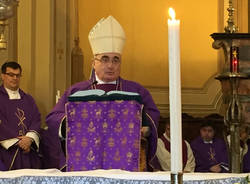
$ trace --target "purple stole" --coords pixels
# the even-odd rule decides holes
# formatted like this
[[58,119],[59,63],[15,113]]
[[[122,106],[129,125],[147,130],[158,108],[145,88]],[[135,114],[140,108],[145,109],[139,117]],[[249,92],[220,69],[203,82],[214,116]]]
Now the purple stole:
[[98,84],[100,85],[96,85],[96,89],[100,89],[105,91],[106,92],[113,91],[111,90],[116,90],[116,85],[114,84]]
[[[183,163],[183,169],[185,168],[187,161],[187,146],[184,140],[182,142],[182,149]],[[166,150],[170,153],[171,153],[171,149],[169,148],[171,148],[170,143],[164,136],[163,134],[160,138],[164,143]]]
[[[67,156],[66,160],[67,164],[67,171],[76,171],[100,169],[121,169],[129,171],[139,171],[140,163],[140,133],[142,117],[142,108],[143,106],[136,101],[130,100],[121,100],[117,101],[100,101],[78,102],[70,102],[66,104],[67,124],[67,133],[66,152]],[[96,89],[101,89],[105,91],[115,90],[116,85],[110,84],[96,85]]]

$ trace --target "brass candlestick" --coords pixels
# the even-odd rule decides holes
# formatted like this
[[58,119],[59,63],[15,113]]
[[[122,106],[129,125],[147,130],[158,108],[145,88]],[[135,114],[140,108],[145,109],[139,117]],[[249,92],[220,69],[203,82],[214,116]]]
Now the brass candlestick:
[[224,29],[226,33],[234,33],[238,31],[238,27],[234,24],[234,14],[235,8],[234,10],[232,0],[229,0],[229,8],[227,8],[228,14],[228,16],[227,25]]
[[183,184],[183,173],[171,173],[171,184]]
[[239,101],[238,93],[239,79],[238,77],[232,77],[232,75],[229,79],[231,87],[231,95],[232,95],[227,109],[225,118],[225,122],[229,128],[230,136],[230,148],[229,148],[231,156],[230,157],[230,169],[232,173],[240,173],[241,170],[240,165],[240,141],[239,136],[240,138],[240,133],[239,131],[241,119],[241,109],[242,109],[241,105]]
[[225,80],[229,80],[231,90],[230,94],[231,93],[229,102],[228,107],[227,107],[224,121],[227,128],[229,130],[230,138],[229,150],[230,150],[229,156],[230,168],[230,172],[235,173],[240,173],[241,171],[241,167],[240,162],[241,164],[240,149],[240,127],[242,123],[242,108],[238,94],[239,82],[242,79],[246,79],[247,75],[243,73],[228,72],[217,77],[215,78],[221,81]]

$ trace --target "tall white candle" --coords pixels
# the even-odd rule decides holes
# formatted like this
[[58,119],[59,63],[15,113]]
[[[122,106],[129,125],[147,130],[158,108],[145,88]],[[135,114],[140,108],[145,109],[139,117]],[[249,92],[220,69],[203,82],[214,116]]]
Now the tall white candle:
[[182,133],[182,129],[181,106],[181,92],[180,69],[180,20],[175,20],[175,14],[174,10],[170,7],[169,12],[171,19],[168,19],[168,35],[169,57],[169,91],[170,113],[170,128],[171,150],[171,172],[175,174],[182,171]]

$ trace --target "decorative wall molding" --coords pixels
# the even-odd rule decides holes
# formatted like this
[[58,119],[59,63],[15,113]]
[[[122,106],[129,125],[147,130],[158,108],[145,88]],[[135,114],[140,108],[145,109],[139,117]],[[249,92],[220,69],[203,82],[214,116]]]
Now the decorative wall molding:
[[[213,78],[216,76],[211,76],[208,80],[204,85],[202,88],[183,88],[182,91],[182,111],[183,113],[187,113],[194,116],[204,116],[213,113],[220,113],[222,108],[222,95],[220,82]],[[169,92],[169,88],[167,87],[158,87],[146,86],[146,87],[150,92],[151,93],[156,104],[160,111],[162,116],[164,117],[168,116],[169,112],[169,98],[168,100]]]

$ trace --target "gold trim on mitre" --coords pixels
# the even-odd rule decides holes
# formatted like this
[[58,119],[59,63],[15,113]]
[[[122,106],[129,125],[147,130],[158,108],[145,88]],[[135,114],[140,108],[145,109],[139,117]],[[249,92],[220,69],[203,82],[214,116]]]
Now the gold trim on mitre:
[[122,52],[125,42],[126,38],[125,33],[122,27],[118,21],[112,16],[108,16],[106,19],[102,18],[91,30],[88,37],[92,50],[92,51],[94,55],[104,53],[117,53],[122,54]]

